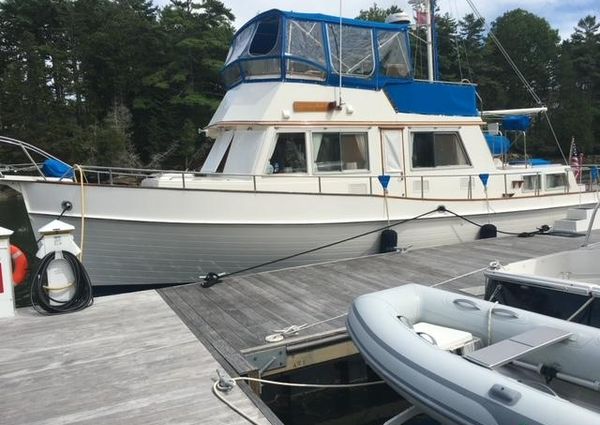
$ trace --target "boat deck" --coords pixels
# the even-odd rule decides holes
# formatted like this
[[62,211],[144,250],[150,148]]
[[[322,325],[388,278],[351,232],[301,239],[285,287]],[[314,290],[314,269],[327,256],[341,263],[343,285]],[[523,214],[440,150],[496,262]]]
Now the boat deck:
[[[142,292],[98,298],[93,306],[81,312],[59,316],[40,316],[31,309],[19,309],[15,318],[0,320],[0,388],[4,389],[0,400],[1,424],[24,424],[32,425],[73,423],[82,424],[213,424],[217,423],[248,424],[245,420],[215,398],[211,391],[217,363],[214,359],[155,291]],[[227,398],[260,424],[281,424],[249,389],[245,393],[237,386]],[[257,404],[267,413],[261,413]]]
[[[432,285],[488,266],[491,261],[498,261],[502,264],[579,247],[584,238],[540,235],[528,238],[510,237],[482,240],[453,245],[366,257],[241,276],[227,277],[213,287],[204,288],[196,284],[160,289],[159,292],[205,346],[233,372],[242,375],[256,374],[263,360],[254,361],[252,354],[268,351],[271,347],[286,346],[288,353],[299,351],[298,346],[306,347],[328,341],[335,344],[345,338],[345,316],[330,320],[345,313],[353,299],[362,294],[410,283]],[[475,296],[484,296],[484,277],[481,271],[444,284],[440,288],[468,293]],[[266,344],[265,337],[289,326],[304,324],[312,326],[278,344]],[[355,353],[353,347],[339,346],[339,352],[318,359],[324,361]],[[289,361],[287,369],[310,364],[315,353]],[[595,231],[596,241],[600,233]]]

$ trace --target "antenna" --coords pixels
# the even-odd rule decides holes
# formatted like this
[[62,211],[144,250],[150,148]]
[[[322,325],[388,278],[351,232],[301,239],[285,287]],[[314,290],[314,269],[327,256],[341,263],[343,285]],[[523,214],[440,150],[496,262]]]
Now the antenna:
[[343,37],[342,14],[342,4],[343,0],[340,0],[339,5],[339,50],[338,54],[339,58],[339,96],[337,108],[341,108],[343,103],[342,98],[342,73],[343,75],[342,68],[342,48],[343,46],[342,41]]

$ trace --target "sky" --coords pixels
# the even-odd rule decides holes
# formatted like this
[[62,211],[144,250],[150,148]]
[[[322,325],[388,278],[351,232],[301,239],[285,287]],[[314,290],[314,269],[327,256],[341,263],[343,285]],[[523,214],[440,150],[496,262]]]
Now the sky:
[[[579,20],[587,15],[595,15],[600,21],[600,0],[474,0],[473,2],[489,23],[505,12],[520,7],[547,19],[553,28],[558,29],[562,39],[568,38]],[[238,28],[258,13],[274,8],[299,12],[315,12],[339,16],[339,0],[222,0],[226,7],[231,9],[236,18],[234,25]],[[472,11],[465,0],[437,0],[442,13],[448,12],[452,17],[458,19]],[[373,4],[373,0],[342,0],[342,16],[351,18],[356,17],[361,9],[367,9]],[[387,8],[392,5],[397,5],[404,10],[410,9],[406,0],[376,0],[378,7]],[[154,0],[155,4],[162,6],[169,3],[169,0]]]

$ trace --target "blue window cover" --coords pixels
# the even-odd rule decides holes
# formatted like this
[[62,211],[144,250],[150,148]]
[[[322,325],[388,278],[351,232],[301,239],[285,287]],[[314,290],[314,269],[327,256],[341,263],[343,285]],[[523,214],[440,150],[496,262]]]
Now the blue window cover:
[[452,116],[479,116],[476,106],[476,94],[474,85],[444,83],[440,82],[414,81],[397,84],[389,83],[383,89],[397,112]]
[[510,140],[506,137],[502,135],[484,134],[485,138],[489,148],[493,156],[497,156],[506,154],[510,148],[511,144]]
[[531,123],[531,117],[527,116],[519,115],[515,115],[511,116],[507,116],[503,118],[502,123],[504,130],[513,131],[526,131],[530,127]]

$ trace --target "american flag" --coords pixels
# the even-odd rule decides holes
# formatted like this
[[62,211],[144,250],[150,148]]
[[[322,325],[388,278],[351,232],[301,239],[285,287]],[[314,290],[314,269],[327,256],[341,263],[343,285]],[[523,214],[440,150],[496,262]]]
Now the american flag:
[[578,183],[582,182],[581,181],[582,172],[583,154],[577,147],[574,140],[572,140],[570,150],[570,162],[571,168]]
[[418,26],[427,26],[428,24],[428,16],[427,12],[417,10],[416,13],[416,22]]

